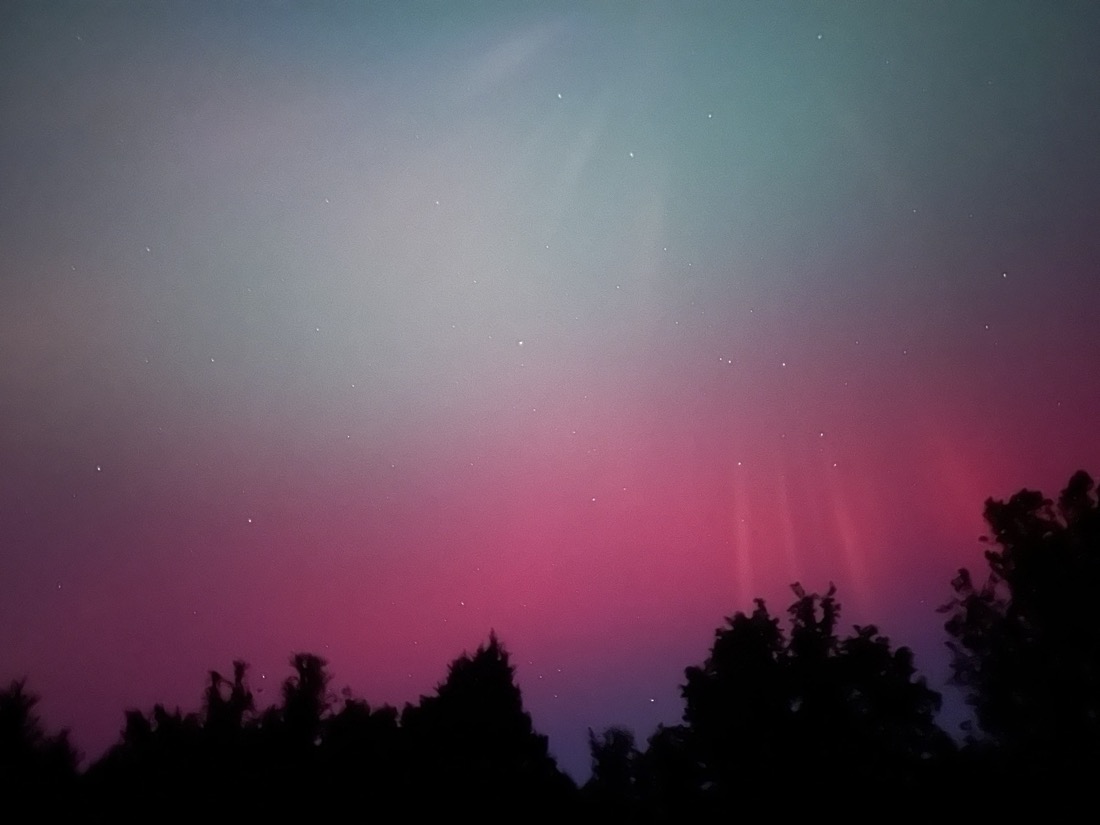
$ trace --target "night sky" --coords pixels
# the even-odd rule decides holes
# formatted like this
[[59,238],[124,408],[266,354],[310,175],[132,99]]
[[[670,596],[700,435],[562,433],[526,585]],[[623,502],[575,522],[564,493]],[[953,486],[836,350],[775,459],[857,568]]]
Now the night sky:
[[683,668],[702,661],[722,619],[762,596],[782,615],[796,580],[813,592],[836,582],[844,626],[876,622],[940,688],[949,672],[940,614],[958,566],[982,569],[982,502],[1028,487],[1055,495],[1077,468],[1100,474],[1100,4],[1083,2],[739,3],[302,3],[139,2],[3,3],[0,13],[0,680],[27,675],[50,728],[67,726],[89,759],[117,739],[125,707],[198,706],[206,672],[245,658],[261,704],[276,700],[293,651],[327,657],[338,689],[398,706],[434,689],[453,658],[497,633],[511,652],[528,709],[566,770],[587,774],[586,728],[630,724],[643,740],[658,722],[678,722]]

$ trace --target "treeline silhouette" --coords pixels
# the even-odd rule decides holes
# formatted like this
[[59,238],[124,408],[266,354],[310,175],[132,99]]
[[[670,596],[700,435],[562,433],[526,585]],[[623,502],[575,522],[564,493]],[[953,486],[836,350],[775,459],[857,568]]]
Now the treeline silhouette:
[[768,813],[786,818],[835,814],[859,821],[956,821],[983,816],[1019,817],[1030,806],[1093,808],[1100,758],[1100,609],[1094,598],[1100,566],[1100,510],[1092,477],[1078,471],[1055,502],[1026,489],[1006,501],[986,501],[988,574],[979,586],[964,568],[952,582],[953,598],[942,608],[955,677],[977,721],[959,743],[935,722],[942,698],[917,674],[909,648],[896,647],[871,624],[841,633],[841,609],[832,586],[825,594],[808,593],[796,583],[785,624],[758,599],[751,613],[737,612],[718,629],[707,660],[684,671],[682,724],[659,727],[642,746],[626,728],[589,731],[593,775],[579,789],[550,756],[547,739],[534,730],[506,650],[496,637],[454,661],[435,693],[399,710],[331,692],[326,660],[309,653],[294,654],[279,705],[257,710],[244,662],[234,662],[231,675],[210,671],[198,712],[127,710],[119,742],[82,772],[67,732],[48,734],[35,713],[36,698],[19,679],[0,693],[0,811],[42,820],[64,817],[89,821],[284,820],[384,821],[441,817],[494,821],[710,822]]

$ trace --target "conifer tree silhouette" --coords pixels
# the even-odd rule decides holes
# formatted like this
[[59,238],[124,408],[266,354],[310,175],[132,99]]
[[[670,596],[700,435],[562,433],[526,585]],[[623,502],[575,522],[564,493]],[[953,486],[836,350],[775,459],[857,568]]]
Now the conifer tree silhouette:
[[547,816],[570,802],[573,783],[559,771],[549,752],[546,737],[534,731],[530,715],[525,710],[507,651],[493,632],[487,645],[480,646],[473,655],[464,654],[450,664],[447,679],[438,686],[435,696],[422,697],[418,706],[407,705],[400,720],[412,755],[413,785],[442,796],[419,796],[420,808],[437,808],[442,798],[449,812],[463,811],[481,818]]

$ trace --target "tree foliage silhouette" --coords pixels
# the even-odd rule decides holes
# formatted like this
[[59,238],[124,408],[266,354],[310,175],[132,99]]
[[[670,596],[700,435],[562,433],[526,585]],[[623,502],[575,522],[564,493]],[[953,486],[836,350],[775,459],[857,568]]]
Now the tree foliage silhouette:
[[[210,670],[197,713],[155,705],[151,711],[127,710],[118,743],[81,776],[66,734],[46,734],[22,680],[0,691],[0,797],[36,807],[43,820],[79,810],[91,821],[155,821],[205,818],[346,819],[348,812],[367,819],[402,810],[407,818],[462,818],[480,821],[559,821],[571,817],[621,822],[713,821],[737,813],[782,809],[787,817],[815,815],[829,801],[842,800],[848,818],[919,822],[997,813],[1015,815],[1021,800],[1085,799],[1100,765],[1100,616],[1091,599],[1100,571],[1100,506],[1091,477],[1079,471],[1055,502],[1026,489],[1005,502],[987,500],[989,575],[979,588],[965,569],[953,580],[955,598],[945,607],[956,678],[974,707],[982,733],[959,750],[934,722],[941,698],[917,675],[910,649],[895,646],[871,624],[839,633],[841,611],[834,588],[816,595],[795,584],[785,623],[761,601],[724,621],[704,662],[684,670],[682,723],[659,727],[642,750],[625,727],[588,732],[593,775],[580,793],[558,766],[526,709],[509,655],[494,633],[473,653],[456,657],[436,691],[399,711],[332,691],[326,659],[307,653],[293,654],[277,705],[258,711],[243,661],[234,661],[231,678]],[[956,801],[970,789],[1008,784],[1013,793]]]
[[295,673],[286,679],[282,687],[283,704],[282,709],[282,721],[287,736],[297,743],[307,745],[319,743],[322,719],[331,706],[331,698],[328,694],[328,686],[331,678],[327,672],[327,661],[317,655],[306,653],[299,653],[292,656],[291,663]]
[[549,754],[547,738],[534,731],[530,715],[525,710],[508,653],[493,633],[487,645],[480,646],[473,655],[464,654],[451,663],[446,680],[438,686],[435,696],[422,697],[418,706],[407,705],[400,721],[413,756],[415,781],[444,793],[450,810],[464,810],[479,817],[522,816],[531,800],[537,799],[550,809],[567,805],[573,786]]
[[212,734],[222,733],[229,735],[237,734],[242,730],[247,718],[255,709],[254,697],[246,682],[248,665],[239,659],[233,662],[233,680],[227,680],[216,671],[209,671],[209,680],[204,696],[205,729]]
[[0,800],[9,806],[18,802],[37,817],[64,812],[64,803],[71,794],[76,781],[78,755],[70,743],[67,730],[56,734],[47,734],[35,710],[39,697],[27,691],[25,679],[12,681],[6,689],[0,691]]
[[631,821],[637,817],[640,800],[640,789],[639,762],[641,755],[637,749],[633,732],[623,727],[614,726],[607,728],[598,735],[590,728],[588,732],[589,749],[591,754],[592,776],[583,789],[585,802],[596,818],[614,821]]
[[534,731],[505,649],[493,634],[488,644],[455,660],[436,692],[400,715],[389,705],[374,709],[345,690],[342,699],[331,693],[327,661],[313,654],[297,653],[289,659],[293,672],[283,683],[280,703],[257,714],[244,662],[234,662],[232,680],[210,670],[203,694],[203,712],[186,714],[156,705],[150,713],[128,710],[120,741],[85,774],[90,809],[113,821],[203,817],[216,807],[225,815],[316,818],[401,808],[431,814],[470,814],[482,819],[519,818],[542,821],[561,814],[572,802],[575,788],[549,755],[546,738]]
[[949,739],[934,723],[941,697],[916,676],[911,652],[905,647],[894,650],[874,626],[855,627],[853,635],[840,639],[835,631],[841,610],[832,587],[825,595],[808,594],[795,583],[796,600],[789,609],[790,631],[786,634],[759,599],[752,614],[737,613],[717,632],[711,653],[702,666],[687,668],[684,695],[685,744],[692,761],[701,766],[701,786],[713,807],[767,800],[795,787],[806,794],[808,810],[825,794],[835,794],[846,788],[849,797],[873,805],[922,781],[924,762],[950,749]]
[[941,610],[950,614],[946,626],[953,654],[954,680],[965,689],[986,744],[994,745],[1003,757],[1033,776],[1038,772],[1065,775],[1100,767],[1100,616],[1095,603],[1095,591],[1100,578],[1100,512],[1092,478],[1082,470],[1073,475],[1055,503],[1036,491],[1023,489],[1006,501],[986,500],[984,513],[990,534],[982,539],[996,546],[984,553],[989,569],[985,582],[976,586],[968,570],[962,568],[952,583],[955,597]]

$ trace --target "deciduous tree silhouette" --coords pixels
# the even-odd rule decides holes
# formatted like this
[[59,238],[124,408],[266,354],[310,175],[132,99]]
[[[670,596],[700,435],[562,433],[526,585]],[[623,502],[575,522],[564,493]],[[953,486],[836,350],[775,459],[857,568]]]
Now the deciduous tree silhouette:
[[283,700],[282,719],[287,736],[298,744],[313,745],[319,744],[322,718],[330,708],[332,700],[328,693],[328,686],[331,678],[327,671],[327,661],[317,655],[306,653],[299,653],[292,656],[291,663],[295,673],[284,682],[282,689]]
[[0,692],[0,804],[35,818],[45,818],[66,812],[75,788],[78,756],[68,739],[68,730],[53,735],[46,732],[35,710],[39,697],[26,690],[25,679],[12,681],[8,687]]
[[984,540],[996,546],[984,554],[990,570],[983,584],[976,585],[968,570],[962,568],[952,583],[955,596],[942,610],[950,615],[946,623],[952,649],[955,681],[965,689],[983,735],[972,744],[992,746],[1003,770],[1049,787],[1076,788],[1100,766],[1100,614],[1095,601],[1100,578],[1100,515],[1092,477],[1081,470],[1073,475],[1056,503],[1034,490],[1022,490],[1006,501],[986,500],[984,514],[990,533]]
[[336,801],[345,800],[344,810],[369,805],[374,808],[392,810],[406,804],[408,760],[398,722],[398,710],[387,705],[373,710],[366,701],[347,697],[340,710],[326,720],[322,753],[326,793]]
[[693,760],[701,766],[704,792],[713,797],[715,806],[731,801],[734,793],[755,794],[777,784],[790,738],[791,697],[784,665],[786,642],[777,620],[770,616],[763,601],[758,599],[753,614],[736,613],[716,634],[712,651],[702,666],[687,667],[682,691],[685,702],[684,719],[688,734],[686,742]]
[[180,710],[169,711],[160,703],[148,714],[135,710],[125,711],[125,724],[118,743],[90,768],[85,778],[91,804],[103,818],[118,821],[154,820],[189,814],[198,810],[204,784],[204,776],[201,745],[202,723],[198,714],[185,714]]
[[808,594],[798,584],[792,586],[797,598],[789,609],[790,631],[786,635],[759,599],[752,614],[737,613],[718,632],[710,655],[703,665],[686,669],[684,746],[701,770],[701,793],[710,812],[783,798],[809,812],[830,796],[844,796],[847,805],[873,809],[924,782],[924,763],[951,749],[947,736],[934,724],[940,698],[915,672],[909,649],[894,649],[874,626],[855,627],[854,635],[841,639],[835,634],[840,612],[833,587],[824,596]]
[[204,728],[208,734],[235,735],[243,729],[247,716],[255,710],[254,697],[246,682],[248,665],[239,659],[233,662],[233,681],[225,679],[216,671],[209,671],[209,680],[204,696]]
[[[79,800],[92,821],[154,821],[215,816],[320,819],[402,810],[412,817],[471,818],[478,821],[560,821],[572,815],[617,822],[713,821],[734,814],[779,809],[787,817],[812,815],[836,800],[850,819],[928,822],[942,814],[958,819],[992,811],[1015,814],[1021,800],[1082,799],[1089,793],[1100,762],[1100,614],[1091,601],[1100,569],[1100,507],[1091,477],[1078,472],[1055,503],[1025,489],[1007,502],[987,501],[989,578],[979,589],[965,569],[954,579],[955,599],[945,607],[957,679],[975,707],[982,733],[960,752],[934,722],[941,698],[917,675],[910,650],[896,647],[871,624],[839,635],[841,609],[832,586],[823,596],[792,585],[795,596],[784,624],[758,599],[751,613],[735,613],[717,632],[705,662],[685,669],[683,724],[659,727],[640,752],[630,730],[589,731],[593,773],[582,794],[560,770],[526,710],[508,653],[497,638],[454,660],[434,693],[402,711],[331,693],[326,660],[310,653],[294,654],[279,704],[257,714],[244,662],[234,662],[232,679],[211,670],[198,714],[156,705],[150,713],[128,710],[119,743],[85,773],[83,798],[73,793],[76,757],[65,735],[45,734],[21,680],[0,693],[0,789],[9,799],[21,794],[46,803]],[[958,793],[1011,782],[1012,794],[937,810],[948,787]]]
[[598,735],[590,727],[588,737],[592,768],[592,776],[582,789],[584,800],[591,814],[597,819],[620,822],[634,821],[638,815],[641,800],[639,790],[639,762],[641,755],[636,747],[633,732],[623,727],[611,726]]
[[635,793],[640,800],[638,820],[644,822],[681,822],[707,819],[706,804],[702,791],[708,787],[704,779],[704,768],[697,756],[698,751],[691,740],[693,731],[685,725],[666,726],[661,724],[649,739],[646,748],[635,761]]

